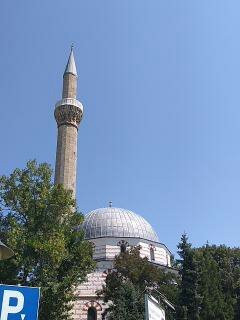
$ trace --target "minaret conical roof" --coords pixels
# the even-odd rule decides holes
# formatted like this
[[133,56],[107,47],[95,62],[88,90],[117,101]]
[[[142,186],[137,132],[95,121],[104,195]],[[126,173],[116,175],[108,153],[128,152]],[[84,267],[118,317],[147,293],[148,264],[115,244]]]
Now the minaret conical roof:
[[69,73],[73,74],[73,75],[77,76],[77,72],[74,56],[73,51],[73,47],[71,47],[71,50],[68,60],[64,73],[64,74]]

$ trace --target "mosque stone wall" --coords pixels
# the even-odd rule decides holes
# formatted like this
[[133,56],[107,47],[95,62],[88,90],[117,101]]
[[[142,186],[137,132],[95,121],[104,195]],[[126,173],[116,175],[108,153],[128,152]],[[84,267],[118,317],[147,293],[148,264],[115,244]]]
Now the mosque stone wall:
[[96,270],[88,275],[86,281],[77,287],[76,292],[77,299],[74,304],[73,315],[73,320],[87,320],[87,313],[89,308],[94,307],[97,312],[97,320],[102,320],[102,314],[106,308],[106,304],[104,303],[102,299],[99,299],[96,292],[102,289],[102,287],[105,282],[106,277],[109,269],[112,269],[112,261],[101,261],[97,263]]
[[133,238],[121,238],[110,237],[104,238],[91,239],[94,249],[94,258],[97,262],[96,270],[88,275],[86,281],[76,289],[77,300],[74,305],[74,309],[73,320],[87,320],[87,312],[90,307],[94,307],[97,312],[97,320],[102,320],[102,314],[106,308],[106,306],[101,298],[100,300],[95,292],[101,290],[106,278],[108,272],[112,269],[115,256],[120,253],[120,243],[124,242],[127,244],[127,248],[140,245],[140,253],[142,257],[147,257],[150,261],[150,248],[154,247],[155,258],[154,263],[166,266],[170,266],[170,257],[169,253],[162,244],[156,243],[152,243],[151,241]]
[[166,249],[164,245],[146,240],[134,238],[129,238],[107,237],[109,238],[104,238],[90,239],[94,247],[94,253],[93,258],[96,260],[103,260],[101,259],[113,260],[120,252],[120,244],[125,243],[127,248],[133,247],[140,246],[140,253],[141,257],[146,257],[151,260],[150,252],[150,248],[153,248],[154,252],[154,262],[163,265],[170,266],[170,252]]

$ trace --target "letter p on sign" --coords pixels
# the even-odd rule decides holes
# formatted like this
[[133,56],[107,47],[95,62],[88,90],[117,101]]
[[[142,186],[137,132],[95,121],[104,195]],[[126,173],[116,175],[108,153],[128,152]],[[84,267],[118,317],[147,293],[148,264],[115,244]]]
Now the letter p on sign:
[[[8,290],[4,290],[3,293],[3,297],[1,315],[0,320],[8,320],[8,314],[17,314],[21,312],[23,308],[24,304],[24,297],[22,293],[18,291]],[[12,306],[10,304],[10,299],[12,298],[17,300],[16,305]],[[25,316],[24,314],[21,314],[21,319],[24,320]]]
[[37,320],[38,316],[39,298],[40,292],[40,288],[22,287],[14,286],[0,285],[0,320]]

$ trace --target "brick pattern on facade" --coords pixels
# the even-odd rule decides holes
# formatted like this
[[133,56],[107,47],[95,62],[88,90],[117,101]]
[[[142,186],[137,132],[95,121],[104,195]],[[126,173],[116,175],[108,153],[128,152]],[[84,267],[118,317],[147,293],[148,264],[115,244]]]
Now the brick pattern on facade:
[[94,249],[93,259],[97,261],[97,266],[95,271],[87,275],[87,280],[76,289],[76,293],[77,299],[74,304],[74,311],[73,320],[87,320],[87,316],[88,308],[95,307],[97,312],[97,320],[102,320],[102,315],[107,307],[107,305],[97,296],[96,292],[101,290],[108,273],[112,271],[115,256],[120,253],[120,243],[126,243],[128,249],[133,246],[141,246],[140,253],[141,257],[146,257],[150,260],[151,259],[150,250],[153,246],[155,255],[153,262],[161,267],[170,267],[170,254],[161,243],[153,243],[148,240],[133,238],[126,238],[124,239],[112,237],[104,238],[91,239]]

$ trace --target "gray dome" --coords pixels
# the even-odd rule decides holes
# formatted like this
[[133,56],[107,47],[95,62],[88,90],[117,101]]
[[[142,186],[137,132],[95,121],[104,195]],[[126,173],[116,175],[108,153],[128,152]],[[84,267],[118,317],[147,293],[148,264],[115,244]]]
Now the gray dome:
[[83,228],[85,232],[86,239],[96,238],[103,237],[123,237],[140,238],[152,241],[159,242],[157,235],[149,223],[142,217],[138,215],[133,212],[122,208],[107,207],[105,208],[100,208],[92,211],[85,216],[85,220],[83,224]]

